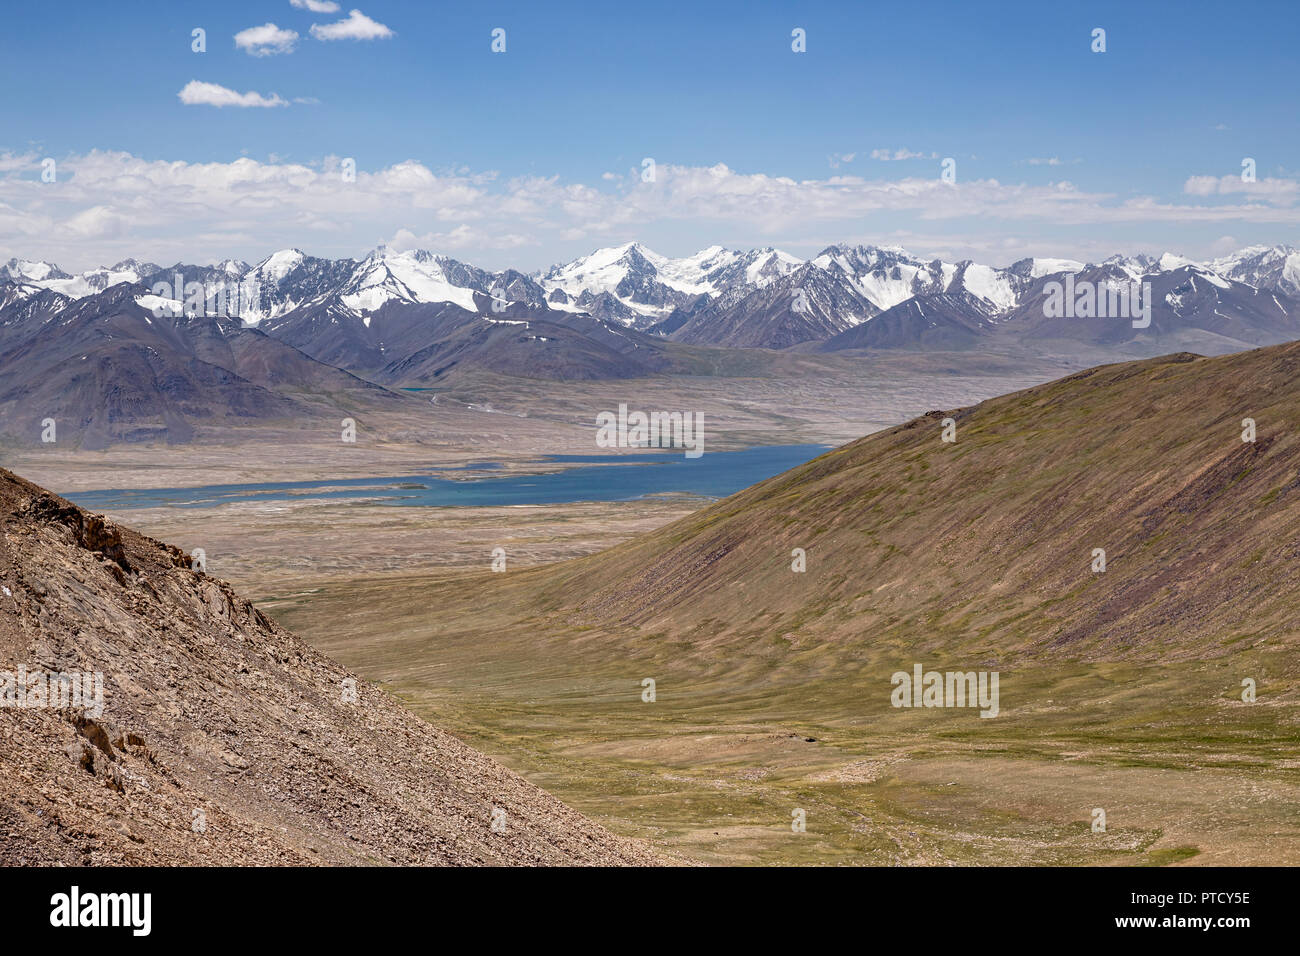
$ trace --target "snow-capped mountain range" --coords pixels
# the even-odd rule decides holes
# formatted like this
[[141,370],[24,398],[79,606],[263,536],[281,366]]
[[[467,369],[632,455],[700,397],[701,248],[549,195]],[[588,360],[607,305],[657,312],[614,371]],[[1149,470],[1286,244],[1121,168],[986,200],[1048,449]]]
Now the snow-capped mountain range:
[[[50,415],[69,425],[86,448],[122,441],[188,441],[202,429],[233,423],[295,420],[327,406],[335,422],[346,409],[413,400],[404,391],[511,378],[568,382],[730,374],[762,367],[761,353],[735,354],[738,347],[834,354],[837,364],[864,350],[935,351],[958,367],[957,352],[992,350],[1001,356],[1080,357],[1095,363],[1183,351],[1214,355],[1300,339],[1300,252],[1287,246],[1253,247],[1202,264],[1180,256],[1114,256],[1095,264],[1031,257],[1004,267],[921,259],[896,248],[835,245],[804,261],[774,249],[739,251],[715,247],[675,260],[631,242],[538,272],[487,271],[443,255],[378,248],[360,260],[317,258],[296,249],[278,251],[253,265],[237,260],[165,267],[131,260],[72,276],[50,263],[17,258],[0,264],[0,439],[33,440],[32,424]],[[1148,290],[1141,327],[1126,315],[1076,318],[1045,307],[1057,285],[1119,290],[1138,280]]]
[[49,290],[76,301],[121,283],[174,284],[178,274],[185,285],[200,282],[208,299],[230,287],[230,310],[250,326],[313,308],[327,307],[333,320],[351,318],[369,327],[370,317],[389,304],[451,304],[472,313],[495,313],[514,303],[558,313],[585,313],[602,321],[693,344],[777,347],[831,338],[915,299],[937,296],[993,320],[1014,314],[1047,276],[1068,273],[1131,281],[1188,269],[1213,284],[1233,282],[1289,298],[1300,298],[1300,250],[1287,245],[1253,246],[1204,263],[1167,253],[1159,257],[1116,255],[1094,265],[1066,259],[1026,258],[1003,268],[967,261],[924,260],[896,247],[833,245],[807,261],[770,247],[741,251],[712,246],[690,256],[671,259],[632,241],[530,274],[512,270],[493,272],[425,251],[393,251],[381,246],[360,260],[316,258],[296,249],[278,251],[254,265],[231,259],[213,265],[161,267],[132,259],[72,276],[49,262],[14,259],[0,265],[0,286],[7,301]]
[[634,327],[651,327],[671,312],[703,297],[715,298],[742,290],[748,292],[761,289],[797,268],[802,260],[776,249],[766,248],[740,252],[713,245],[689,257],[673,259],[658,254],[636,242],[599,250],[566,264],[554,266],[537,277],[552,307],[587,312]]
[[51,263],[40,261],[22,260],[14,258],[0,265],[0,279],[52,290],[75,299],[95,294],[117,284],[138,282],[160,270],[157,265],[128,259],[109,267],[102,267],[75,275],[67,274]]

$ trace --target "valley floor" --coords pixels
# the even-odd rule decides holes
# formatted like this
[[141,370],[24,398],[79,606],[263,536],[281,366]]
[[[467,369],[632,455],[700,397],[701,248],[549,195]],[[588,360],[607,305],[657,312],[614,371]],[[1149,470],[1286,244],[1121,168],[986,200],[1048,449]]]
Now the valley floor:
[[[537,469],[536,460],[545,455],[603,453],[595,444],[596,416],[626,403],[631,409],[694,412],[704,416],[705,450],[732,450],[760,445],[841,444],[935,408],[962,406],[1088,367],[1090,355],[890,353],[849,358],[753,352],[753,371],[742,368],[729,375],[681,376],[641,380],[561,382],[466,375],[442,388],[407,392],[408,401],[380,412],[356,411],[356,442],[342,443],[340,422],[330,419],[200,429],[201,441],[185,444],[115,445],[103,450],[82,450],[64,443],[0,447],[0,464],[61,493],[110,488],[149,488],[411,474],[422,468],[455,466],[491,460],[508,469]],[[735,363],[751,353],[719,352]]]
[[[477,608],[484,583],[459,576],[415,575],[338,583],[269,596],[261,605],[324,651],[382,684],[417,713],[457,734],[617,833],[661,841],[676,852],[713,864],[996,865],[1161,865],[1166,864],[1279,865],[1300,863],[1300,762],[1292,743],[1295,715],[1286,708],[1250,708],[1222,692],[1237,682],[1233,664],[1210,664],[1174,679],[1161,667],[1102,663],[1003,672],[1003,714],[984,722],[973,712],[890,710],[887,685],[860,676],[880,669],[854,666],[797,672],[764,651],[704,664],[686,644],[615,633],[567,633]],[[642,701],[642,679],[656,679],[656,701]],[[806,812],[807,832],[791,831],[794,811]],[[1097,807],[1106,812],[1106,831],[1091,828]],[[430,623],[428,607],[440,608],[439,621]]]

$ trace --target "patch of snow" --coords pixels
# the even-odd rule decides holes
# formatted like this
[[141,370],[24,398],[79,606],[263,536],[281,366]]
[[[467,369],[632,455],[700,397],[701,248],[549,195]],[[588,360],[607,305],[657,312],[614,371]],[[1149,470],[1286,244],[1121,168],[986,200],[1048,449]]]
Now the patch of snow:
[[[143,294],[135,297],[134,301],[145,310],[152,314],[163,314],[180,315],[184,305],[181,300],[167,298],[153,294]],[[151,320],[147,319],[151,325]]]
[[454,285],[450,282],[436,258],[413,251],[395,254],[389,253],[378,254],[365,261],[359,269],[360,274],[350,282],[351,292],[342,296],[340,300],[347,307],[359,312],[373,312],[389,301],[396,300],[417,303],[451,303],[470,311],[477,311],[473,290]]
[[1004,274],[988,266],[972,263],[967,267],[963,276],[963,284],[966,290],[1002,310],[1010,309],[1016,303],[1016,292]]
[[1163,271],[1171,271],[1186,266],[1195,266],[1200,265],[1194,261],[1185,257],[1166,252],[1161,255],[1158,261],[1159,268]]
[[286,276],[300,265],[306,256],[295,248],[275,252],[257,267],[256,271],[261,276],[278,285]]
[[1031,278],[1038,278],[1063,272],[1067,272],[1076,274],[1085,268],[1085,264],[1072,259],[1056,258],[1032,258],[1030,272]]

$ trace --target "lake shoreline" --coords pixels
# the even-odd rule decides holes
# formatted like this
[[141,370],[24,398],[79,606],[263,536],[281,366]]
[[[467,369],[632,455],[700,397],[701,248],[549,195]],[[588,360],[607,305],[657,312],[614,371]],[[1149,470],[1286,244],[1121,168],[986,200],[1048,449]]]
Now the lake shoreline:
[[[506,475],[502,462],[476,462],[430,468],[424,473],[379,477],[346,477],[308,481],[278,481],[139,489],[116,488],[66,492],[65,497],[90,510],[129,511],[155,507],[212,508],[239,502],[306,501],[360,501],[401,506],[448,507],[486,507],[631,501],[654,495],[683,495],[708,499],[723,497],[824,454],[832,446],[820,444],[770,445],[709,453],[693,459],[671,451],[610,456],[586,455],[549,455],[535,461],[540,466],[560,466],[551,470],[530,470],[525,462],[516,462]],[[457,471],[459,477],[441,477]]]

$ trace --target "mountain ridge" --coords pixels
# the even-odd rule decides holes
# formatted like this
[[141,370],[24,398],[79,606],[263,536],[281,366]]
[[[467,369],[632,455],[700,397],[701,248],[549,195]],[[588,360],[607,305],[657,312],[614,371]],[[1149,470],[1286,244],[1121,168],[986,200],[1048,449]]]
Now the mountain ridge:
[[[1096,264],[1058,258],[1024,258],[1002,268],[968,260],[924,260],[899,247],[833,244],[806,261],[767,246],[743,251],[710,246],[690,256],[671,259],[635,241],[608,248],[532,273],[511,269],[494,272],[423,250],[393,251],[382,245],[360,259],[319,259],[294,248],[276,251],[252,266],[229,258],[215,265],[161,267],[131,259],[74,276],[45,261],[12,259],[0,268],[0,278],[16,286],[51,289],[79,299],[121,282],[170,281],[175,273],[203,283],[236,282],[244,308],[237,314],[252,325],[334,297],[362,316],[393,300],[419,304],[448,302],[474,312],[479,296],[567,311],[585,311],[595,317],[644,331],[670,323],[677,340],[710,343],[705,315],[718,316],[733,310],[759,312],[793,289],[842,302],[832,335],[918,296],[968,292],[1005,314],[1018,306],[1025,288],[1045,276],[1109,266],[1135,280],[1188,266],[1260,289],[1300,298],[1300,251],[1286,245],[1255,245],[1202,263],[1166,252],[1161,257],[1114,255]],[[687,321],[672,318],[685,310]]]

